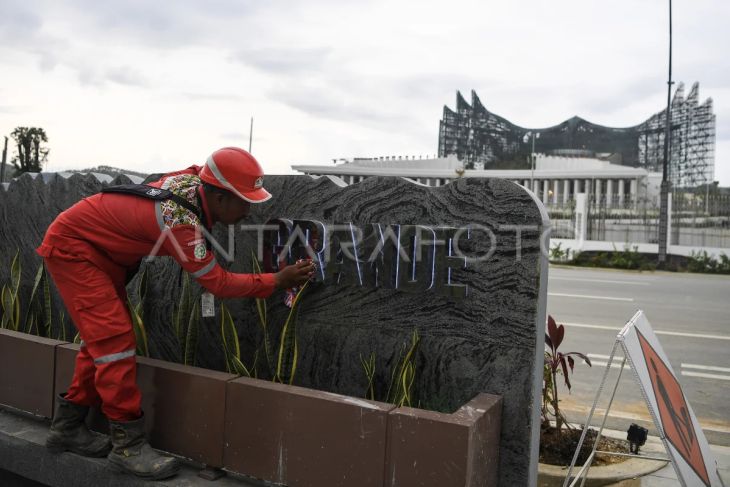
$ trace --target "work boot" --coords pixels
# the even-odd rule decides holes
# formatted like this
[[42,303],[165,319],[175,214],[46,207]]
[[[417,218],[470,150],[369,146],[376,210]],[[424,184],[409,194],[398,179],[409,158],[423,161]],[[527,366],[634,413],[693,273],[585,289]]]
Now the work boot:
[[89,457],[105,457],[112,447],[107,436],[91,432],[86,426],[85,421],[89,408],[75,404],[65,399],[64,395],[59,395],[55,412],[46,441],[47,448],[56,453],[68,451]]
[[110,422],[112,449],[107,458],[114,470],[130,473],[141,478],[158,480],[174,476],[180,470],[180,463],[176,458],[161,454],[154,450],[145,439],[144,426],[144,415],[136,420],[128,422]]

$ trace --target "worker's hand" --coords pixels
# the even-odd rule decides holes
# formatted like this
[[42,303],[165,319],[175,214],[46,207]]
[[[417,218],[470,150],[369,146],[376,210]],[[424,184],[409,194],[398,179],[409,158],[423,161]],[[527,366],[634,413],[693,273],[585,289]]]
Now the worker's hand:
[[278,289],[287,289],[302,285],[314,275],[315,267],[314,263],[310,260],[303,260],[291,265],[287,266],[283,269],[275,274],[275,284]]

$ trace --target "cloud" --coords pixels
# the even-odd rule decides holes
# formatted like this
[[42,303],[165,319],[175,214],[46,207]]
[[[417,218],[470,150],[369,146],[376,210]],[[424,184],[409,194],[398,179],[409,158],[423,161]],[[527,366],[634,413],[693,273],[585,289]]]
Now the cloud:
[[344,93],[334,89],[330,86],[321,86],[317,87],[292,85],[287,87],[272,90],[268,93],[271,98],[314,117],[340,121],[356,122],[370,125],[389,126],[399,126],[408,121],[408,116],[386,104],[377,102],[369,98],[357,98],[356,91]]
[[28,109],[24,106],[4,105],[0,105],[0,113],[13,114],[21,113]]
[[[575,99],[580,102],[575,107],[580,112],[575,114],[586,118],[593,123],[606,126],[606,119],[614,120],[619,116],[627,111],[629,107],[636,105],[645,105],[646,101],[653,98],[660,100],[666,98],[666,81],[657,75],[656,77],[643,77],[625,82],[619,82],[607,87],[595,86],[592,92],[584,92],[581,97]],[[662,110],[664,106],[660,103],[642,112],[638,119],[625,120],[622,125],[626,127],[642,123],[654,114]],[[572,89],[579,93],[581,89],[578,85]]]
[[326,66],[327,59],[331,52],[330,48],[317,47],[313,48],[267,48],[238,50],[230,56],[232,60],[251,66],[267,73],[291,75],[307,72],[319,72]]
[[254,15],[264,9],[268,8],[267,3],[250,0],[209,0],[205,2],[194,0],[177,0],[173,2],[150,2],[146,0],[126,0],[122,2],[114,0],[76,0],[69,2],[64,2],[66,10],[71,16],[83,21],[83,27],[88,33],[119,39],[148,47],[175,49],[204,44],[211,44],[214,39],[238,37],[242,32],[259,30],[247,25]]
[[0,13],[0,41],[4,44],[16,44],[40,31],[43,22],[40,16],[30,10],[28,5],[24,2],[10,0],[3,2],[3,9]]
[[730,141],[730,123],[716,123],[716,141]]
[[227,132],[229,133],[224,133],[220,134],[220,137],[225,140],[233,140],[240,141],[244,140],[248,141],[249,135],[248,133],[236,132]]
[[180,96],[188,100],[193,101],[209,101],[220,102],[241,101],[245,99],[243,96],[239,95],[220,93],[201,93],[185,92],[180,94]]
[[123,85],[142,87],[148,85],[147,80],[140,73],[133,69],[128,67],[118,67],[107,70],[105,77],[108,80]]

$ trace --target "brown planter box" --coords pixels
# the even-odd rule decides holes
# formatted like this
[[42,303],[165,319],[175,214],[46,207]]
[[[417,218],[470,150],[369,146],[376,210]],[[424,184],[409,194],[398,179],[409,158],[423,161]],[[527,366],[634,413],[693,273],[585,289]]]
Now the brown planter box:
[[232,374],[177,364],[149,358],[138,357],[138,374],[137,381],[143,395],[142,404],[145,413],[151,444],[155,447],[178,454],[216,468],[223,466],[224,444],[224,427],[226,400],[226,384],[237,376]]
[[[181,455],[216,468],[223,466],[224,414],[227,381],[234,379],[235,375],[141,357],[137,357],[137,382],[142,394],[142,407],[145,413],[147,433],[153,447]],[[70,344],[59,347],[56,383],[59,391],[63,391],[70,384],[78,345]],[[103,431],[107,429],[101,414],[91,420],[94,427]]]
[[386,444],[387,413],[393,409],[391,405],[293,386],[289,386],[248,378],[240,378],[228,383],[226,410],[224,464],[228,469],[257,478],[293,487],[382,486]]
[[477,487],[498,485],[499,447],[502,401],[500,396],[480,394],[453,414],[446,414],[410,408],[397,408],[388,415],[388,456],[385,483],[386,487],[414,486],[425,487]]
[[8,330],[0,329],[0,403],[34,414],[51,418],[53,409],[55,353],[56,346],[65,343],[60,341]]

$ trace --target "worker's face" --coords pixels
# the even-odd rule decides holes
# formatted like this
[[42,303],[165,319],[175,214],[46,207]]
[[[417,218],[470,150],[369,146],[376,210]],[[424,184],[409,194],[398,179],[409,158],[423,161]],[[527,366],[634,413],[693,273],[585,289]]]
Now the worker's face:
[[219,203],[218,220],[225,225],[235,224],[249,215],[250,211],[250,203],[232,195],[220,195]]

